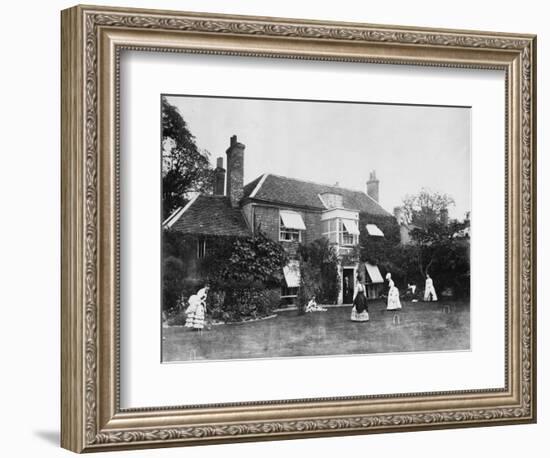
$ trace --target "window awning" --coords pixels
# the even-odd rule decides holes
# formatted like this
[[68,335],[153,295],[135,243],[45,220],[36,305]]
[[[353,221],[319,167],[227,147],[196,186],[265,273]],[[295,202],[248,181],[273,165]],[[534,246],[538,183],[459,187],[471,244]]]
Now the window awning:
[[303,220],[302,216],[298,213],[293,211],[285,210],[281,210],[280,215],[283,224],[287,229],[306,230],[306,227]]
[[384,237],[384,235],[382,231],[374,224],[367,224],[366,227],[366,229],[369,235],[373,236],[377,236]]
[[369,263],[365,263],[365,265],[369,278],[370,276],[371,283],[384,283],[384,281],[380,272],[378,266]]
[[290,260],[287,265],[283,267],[283,271],[286,283],[287,283],[287,287],[291,288],[295,288],[300,287],[300,282],[301,278],[300,273],[300,268],[299,261]]
[[359,230],[356,222],[352,220],[348,220],[344,219],[342,221],[345,228],[348,233],[352,235],[359,235]]

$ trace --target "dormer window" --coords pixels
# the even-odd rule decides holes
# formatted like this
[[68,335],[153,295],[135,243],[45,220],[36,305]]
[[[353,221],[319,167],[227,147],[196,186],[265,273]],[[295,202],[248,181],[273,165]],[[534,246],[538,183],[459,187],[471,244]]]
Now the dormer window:
[[280,220],[280,234],[279,241],[288,241],[301,242],[302,238],[302,233],[306,228],[301,214],[293,211],[286,210],[282,210],[279,212]]

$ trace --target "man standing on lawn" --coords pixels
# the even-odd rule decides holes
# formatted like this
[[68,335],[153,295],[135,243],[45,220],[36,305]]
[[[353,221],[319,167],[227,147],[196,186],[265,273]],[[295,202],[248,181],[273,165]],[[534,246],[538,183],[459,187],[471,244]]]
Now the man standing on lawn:
[[433,284],[433,280],[431,278],[429,274],[426,274],[425,290],[424,295],[424,301],[437,301],[437,295]]

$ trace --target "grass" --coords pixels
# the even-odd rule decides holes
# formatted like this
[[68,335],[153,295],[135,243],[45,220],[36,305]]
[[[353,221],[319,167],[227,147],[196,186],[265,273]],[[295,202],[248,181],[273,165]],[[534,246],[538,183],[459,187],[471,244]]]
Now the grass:
[[351,306],[329,308],[327,312],[318,312],[298,315],[296,311],[280,312],[276,318],[253,322],[217,325],[205,330],[201,333],[182,327],[163,327],[163,361],[215,360],[303,356],[338,355],[402,352],[470,350],[470,308],[468,302],[446,301],[431,303],[402,301],[403,309],[399,311],[386,311],[384,301],[369,302],[370,322],[363,323],[350,321]]

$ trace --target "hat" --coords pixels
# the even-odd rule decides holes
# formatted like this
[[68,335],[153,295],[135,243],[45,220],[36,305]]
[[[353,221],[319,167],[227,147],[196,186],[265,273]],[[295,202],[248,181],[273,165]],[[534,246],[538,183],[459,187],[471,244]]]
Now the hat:
[[391,278],[391,274],[389,271],[386,275],[385,279],[388,280]]

